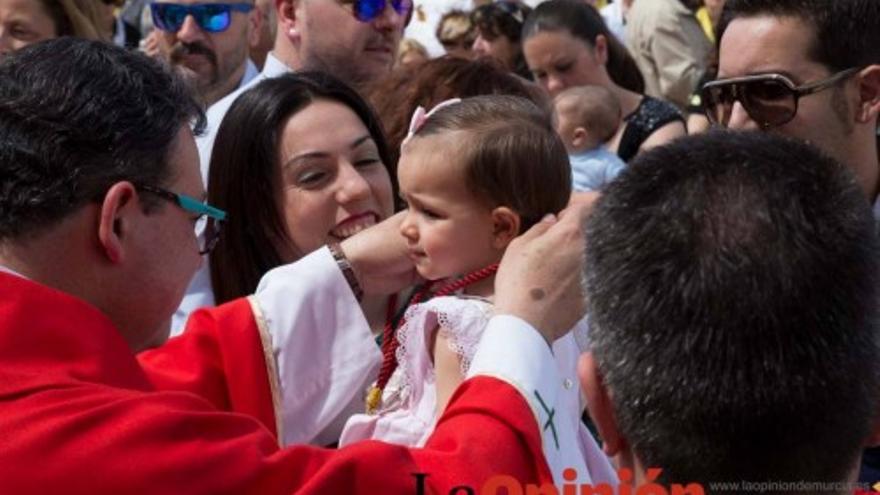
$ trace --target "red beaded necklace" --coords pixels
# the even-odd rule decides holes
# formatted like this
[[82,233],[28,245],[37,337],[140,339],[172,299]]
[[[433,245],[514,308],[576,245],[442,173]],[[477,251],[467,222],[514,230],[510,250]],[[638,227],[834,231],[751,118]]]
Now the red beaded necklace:
[[[386,315],[386,323],[383,330],[382,345],[383,360],[376,383],[370,390],[367,396],[366,403],[367,412],[373,415],[381,404],[382,393],[397,365],[396,352],[399,346],[399,342],[396,333],[405,323],[405,317],[401,317],[396,326],[393,321],[397,302],[396,294],[389,298],[389,303]],[[408,305],[414,305],[427,298],[445,296],[485,279],[495,274],[498,269],[498,262],[484,268],[471,272],[456,280],[441,287],[431,295],[431,289],[436,282],[430,281],[414,294]]]

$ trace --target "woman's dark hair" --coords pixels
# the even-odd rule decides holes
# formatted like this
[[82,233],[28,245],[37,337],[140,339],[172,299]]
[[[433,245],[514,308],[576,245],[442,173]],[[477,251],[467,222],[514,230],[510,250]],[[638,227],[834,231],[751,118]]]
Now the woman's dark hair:
[[517,53],[509,69],[522,77],[531,78],[521,47],[523,23],[531,12],[531,8],[515,0],[499,0],[476,8],[471,14],[471,20],[477,31],[484,38],[490,41],[502,36],[517,46]]
[[235,101],[219,127],[210,165],[208,185],[208,202],[229,212],[229,220],[224,227],[224,235],[210,257],[212,287],[218,304],[253,293],[261,277],[269,270],[291,260],[283,259],[281,253],[292,245],[279,205],[280,177],[278,144],[288,119],[319,99],[333,100],[348,107],[363,121],[377,147],[379,155],[391,178],[394,197],[397,193],[395,164],[390,159],[381,124],[368,104],[352,89],[334,77],[320,72],[300,72],[265,80],[243,94]]
[[522,32],[523,40],[545,31],[554,32],[564,31],[588,44],[590,47],[594,47],[597,36],[603,35],[606,40],[608,48],[607,70],[610,77],[617,85],[637,93],[644,93],[645,85],[644,79],[634,60],[625,47],[608,29],[598,11],[581,0],[550,0],[538,5],[526,20]]
[[370,99],[383,122],[393,163],[397,163],[400,152],[400,146],[407,134],[411,117],[418,106],[430,109],[440,102],[453,98],[465,98],[482,95],[499,94],[518,96],[532,100],[536,105],[550,113],[549,101],[539,87],[509,72],[492,59],[467,60],[449,55],[424,62],[414,69],[410,68],[399,69],[372,90]]

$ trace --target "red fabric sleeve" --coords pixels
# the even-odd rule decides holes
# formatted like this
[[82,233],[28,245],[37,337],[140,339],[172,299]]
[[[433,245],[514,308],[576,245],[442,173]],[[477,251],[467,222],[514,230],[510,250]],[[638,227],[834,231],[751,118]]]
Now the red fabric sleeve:
[[148,378],[158,390],[191,392],[208,401],[218,410],[243,413],[258,419],[273,435],[277,433],[272,393],[266,366],[265,355],[257,326],[248,300],[242,298],[215,308],[200,310],[192,314],[182,335],[170,340],[162,347],[140,353],[137,358]]
[[[254,419],[244,415],[215,412],[209,404],[188,393],[166,392],[147,393],[113,388],[64,388],[38,395],[18,405],[29,409],[5,417],[15,433],[15,441],[6,445],[0,470],[4,494],[63,493],[70,495],[105,493],[210,495],[223,494],[417,494],[414,473],[426,473],[426,493],[447,494],[454,486],[472,486],[477,494],[488,478],[505,473],[525,483],[552,483],[549,470],[541,454],[540,436],[528,405],[512,386],[493,378],[483,377],[470,380],[458,391],[425,449],[412,449],[369,441],[336,451],[304,446],[279,451],[273,436]],[[40,421],[34,421],[34,411],[39,411]]]

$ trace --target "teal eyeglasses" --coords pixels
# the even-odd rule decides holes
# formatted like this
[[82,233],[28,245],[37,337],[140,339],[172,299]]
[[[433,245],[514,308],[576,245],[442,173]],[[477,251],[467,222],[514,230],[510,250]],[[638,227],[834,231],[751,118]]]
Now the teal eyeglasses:
[[172,192],[157,186],[145,185],[136,185],[138,190],[150,193],[175,204],[182,209],[188,212],[199,215],[195,225],[195,232],[198,242],[200,255],[207,254],[213,250],[219,240],[222,227],[227,215],[225,211],[215,208],[187,195]]

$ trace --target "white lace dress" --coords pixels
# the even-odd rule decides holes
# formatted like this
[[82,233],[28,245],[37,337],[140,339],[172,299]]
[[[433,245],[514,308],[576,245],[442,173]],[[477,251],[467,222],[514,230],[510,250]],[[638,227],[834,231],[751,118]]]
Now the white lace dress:
[[[357,414],[348,419],[338,445],[343,446],[355,442],[370,439],[410,446],[423,446],[434,429],[438,416],[436,412],[436,382],[430,340],[435,329],[439,326],[451,349],[460,356],[462,376],[467,372],[483,331],[492,315],[492,305],[484,299],[460,296],[446,296],[412,306],[406,311],[404,324],[398,331],[400,345],[397,351],[398,366],[384,389],[380,408],[375,415]],[[576,371],[578,355],[587,347],[587,325],[583,320],[565,337],[554,343],[553,349],[566,392],[564,402],[570,410],[583,411],[584,407]],[[593,482],[617,480],[610,468],[604,455],[589,432],[579,421],[579,413],[571,417],[578,423],[575,427],[579,434],[579,444]]]

